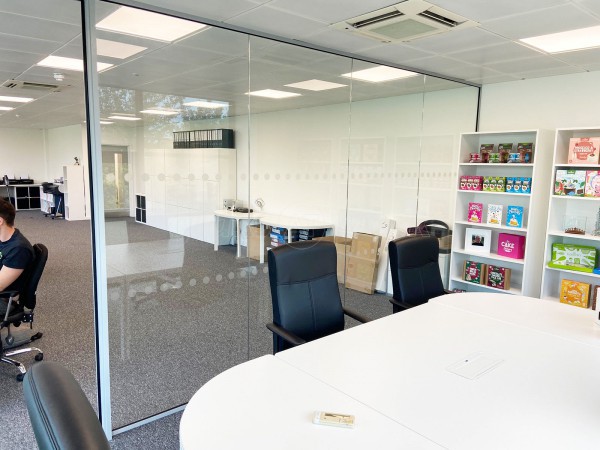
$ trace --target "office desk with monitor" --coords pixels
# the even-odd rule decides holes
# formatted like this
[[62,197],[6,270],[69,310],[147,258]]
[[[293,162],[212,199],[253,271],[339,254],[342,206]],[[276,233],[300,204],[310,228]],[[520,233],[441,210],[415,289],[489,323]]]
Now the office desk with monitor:
[[[251,374],[254,361],[235,367],[237,382],[224,372],[195,394],[204,401],[191,401],[183,416],[180,430],[183,448],[236,448],[230,437],[236,433],[221,434],[213,446],[204,446],[204,441],[190,438],[196,419],[210,414],[213,422],[244,419],[246,437],[254,442],[264,442],[263,448],[280,448],[271,439],[271,434],[278,432],[272,421],[272,412],[265,421],[259,412],[278,410],[282,420],[286,413],[295,412],[286,427],[291,427],[295,441],[313,443],[323,428],[310,422],[311,410],[323,409],[356,415],[356,427],[351,430],[336,428],[342,449],[349,437],[372,430],[374,439],[380,427],[396,431],[389,421],[420,436],[419,445],[436,445],[449,449],[594,449],[600,441],[600,382],[600,327],[594,324],[593,311],[541,300],[506,294],[450,294],[425,304],[277,354],[274,359],[287,364],[292,382],[276,384],[268,377],[250,375],[248,382],[242,384],[246,370]],[[316,382],[322,383],[351,402],[345,406],[317,392],[310,396]],[[419,448],[414,444],[395,438],[396,448]],[[239,390],[249,391],[245,397]]]

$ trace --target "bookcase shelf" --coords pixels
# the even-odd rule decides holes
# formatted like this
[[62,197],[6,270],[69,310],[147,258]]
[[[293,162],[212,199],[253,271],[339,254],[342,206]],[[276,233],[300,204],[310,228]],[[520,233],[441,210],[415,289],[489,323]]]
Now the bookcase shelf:
[[192,148],[224,148],[231,149],[235,148],[234,135],[234,129],[211,129],[207,130],[197,130],[173,132],[173,149]]
[[[523,177],[531,178],[531,190],[529,194],[506,192],[472,191],[459,189],[458,181],[455,187],[456,196],[450,276],[450,288],[479,292],[491,291],[539,297],[544,253],[544,233],[533,231],[545,229],[546,209],[549,194],[547,188],[550,182],[552,137],[552,132],[540,130],[524,130],[520,131],[465,133],[461,135],[457,166],[458,180],[462,176]],[[532,163],[469,163],[470,153],[478,153],[482,144],[494,144],[497,149],[498,144],[512,142],[514,147],[519,143],[529,142],[533,143]],[[471,283],[464,280],[464,263],[468,260],[503,267],[511,269],[510,289],[504,290],[488,286]],[[506,233],[525,237],[525,247],[524,258],[518,259],[508,258],[497,253],[499,233]],[[490,253],[473,252],[464,245],[468,227],[491,232]],[[507,206],[519,206],[523,208],[522,226],[518,228],[505,225]],[[487,224],[487,209],[489,204],[502,205],[502,225]],[[472,223],[467,220],[469,213],[469,203],[483,203],[482,223]]]
[[[556,129],[555,136],[553,162],[551,170],[551,179],[548,185],[549,199],[548,203],[547,230],[545,241],[541,294],[541,298],[559,301],[560,297],[561,282],[565,279],[590,284],[591,286],[600,285],[600,275],[589,273],[555,268],[547,266],[552,254],[552,244],[559,243],[581,245],[594,247],[600,251],[600,236],[593,235],[600,206],[600,197],[584,197],[565,195],[554,195],[556,171],[560,169],[573,170],[600,171],[600,164],[568,164],[569,144],[571,138],[592,137],[600,137],[600,126],[597,127]],[[569,217],[585,218],[584,234],[571,234],[564,231],[567,226],[566,221]]]

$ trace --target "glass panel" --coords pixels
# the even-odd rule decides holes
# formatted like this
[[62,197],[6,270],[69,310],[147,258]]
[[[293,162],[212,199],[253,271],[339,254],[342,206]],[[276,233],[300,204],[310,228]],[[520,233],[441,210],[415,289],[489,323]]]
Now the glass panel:
[[[346,227],[346,175],[345,146],[350,126],[350,81],[339,76],[351,70],[351,59],[312,50],[252,37],[250,41],[250,152],[240,169],[242,181],[249,174],[248,190],[241,194],[249,206],[263,213],[265,250],[283,245],[287,241],[307,240],[324,236],[344,236]],[[272,337],[264,325],[273,320],[266,260],[263,264],[249,260],[251,269],[258,268],[250,283],[250,305],[251,357],[272,352]],[[287,98],[266,97],[260,92],[269,89],[291,96]],[[341,270],[339,275],[343,281],[344,247],[340,245]]]
[[[111,395],[114,429],[187,402],[200,386],[221,371],[248,359],[248,288],[246,259],[236,258],[235,221],[223,217],[216,219],[226,200],[237,198],[237,152],[246,153],[247,139],[240,138],[238,130],[247,130],[248,36],[183,20],[174,28],[188,31],[177,37],[160,37],[162,41],[140,36],[140,27],[115,30],[113,20],[129,15],[123,23],[141,25],[144,19],[135,9],[99,2],[97,30],[99,61],[116,63],[99,74],[104,168],[112,172],[105,175],[106,238],[110,340]],[[129,195],[124,187],[120,191],[116,181],[125,181],[124,171],[129,172]],[[114,217],[113,209],[126,206],[128,200],[127,217]],[[117,49],[136,53],[119,60],[115,59]],[[176,20],[162,15],[161,21]]]

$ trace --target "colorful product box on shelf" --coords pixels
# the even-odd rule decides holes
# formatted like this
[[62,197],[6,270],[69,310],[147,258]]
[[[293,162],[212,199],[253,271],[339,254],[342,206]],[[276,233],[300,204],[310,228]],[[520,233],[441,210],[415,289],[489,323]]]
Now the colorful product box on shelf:
[[506,290],[510,289],[510,283],[511,269],[492,265],[488,265],[487,268],[486,285],[498,289]]
[[586,179],[586,171],[582,170],[570,170],[558,169],[556,173],[554,189],[554,195],[584,196]]
[[506,226],[510,227],[519,228],[523,227],[523,218],[524,208],[521,206],[508,205],[506,213]]
[[600,141],[600,137],[583,137],[581,138],[571,138],[569,143],[568,164],[599,164]]
[[498,255],[503,256],[508,258],[519,259],[523,259],[525,254],[525,236],[506,233],[499,233],[498,242],[498,246],[497,251]]
[[560,302],[563,303],[584,308],[588,308],[591,287],[590,284],[566,279],[561,280],[560,298]]
[[517,150],[519,154],[519,163],[533,163],[533,145],[532,141],[527,143],[517,143]]
[[481,191],[483,187],[483,176],[466,175],[460,177],[460,181],[459,188],[460,190]]
[[586,181],[584,195],[586,197],[600,197],[600,171],[586,171]]
[[512,151],[513,147],[513,143],[501,143],[499,144],[498,145],[498,152],[500,156],[500,163],[507,163],[509,160],[509,155]]
[[492,192],[504,192],[505,188],[506,178],[504,177],[488,176],[483,176],[483,191]]
[[502,225],[502,221],[503,205],[495,204],[489,204],[488,207],[487,220],[487,224],[494,225]]
[[467,217],[468,222],[475,223],[482,223],[483,213],[483,203],[469,202],[468,219]]
[[486,278],[486,270],[487,266],[485,263],[470,261],[468,260],[464,262],[463,271],[463,277],[465,281],[470,282],[476,284],[485,284]]
[[490,157],[489,159],[490,154],[494,152],[494,144],[481,144],[480,147],[481,162],[484,163],[489,163],[490,161]]
[[592,273],[596,264],[597,253],[597,249],[593,247],[559,243],[553,243],[551,260],[548,264],[549,267],[561,269]]

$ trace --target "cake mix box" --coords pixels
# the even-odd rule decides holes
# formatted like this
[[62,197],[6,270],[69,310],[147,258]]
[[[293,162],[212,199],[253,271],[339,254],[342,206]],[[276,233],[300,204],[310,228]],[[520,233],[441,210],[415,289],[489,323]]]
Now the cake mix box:
[[502,221],[503,205],[493,204],[489,204],[488,207],[487,219],[487,223],[493,225],[502,225]]
[[464,280],[476,284],[485,284],[486,278],[486,264],[467,260],[464,263]]
[[586,179],[584,195],[586,197],[600,197],[600,171],[586,171]]
[[519,228],[523,227],[523,218],[524,208],[521,206],[508,205],[506,212],[506,226],[510,227]]
[[468,216],[467,221],[473,223],[482,223],[483,213],[483,203],[469,202],[468,211]]
[[586,179],[586,171],[582,170],[573,170],[557,169],[556,173],[554,189],[554,195],[584,196]]
[[569,164],[599,164],[599,159],[600,137],[583,137],[581,138],[571,138],[569,142],[568,161]]
[[507,233],[499,233],[497,251],[498,255],[503,256],[508,258],[519,259],[524,259],[525,249],[525,236]]
[[552,243],[552,251],[551,260],[547,265],[554,268],[592,273],[596,265],[597,250],[595,247],[560,243]]
[[532,141],[527,143],[517,143],[517,149],[519,156],[519,163],[533,163],[533,145]]
[[510,289],[510,281],[511,269],[492,265],[488,265],[487,268],[486,285],[498,289],[506,290]]
[[584,308],[588,308],[590,291],[591,287],[590,284],[566,279],[561,280],[560,302],[563,303]]

